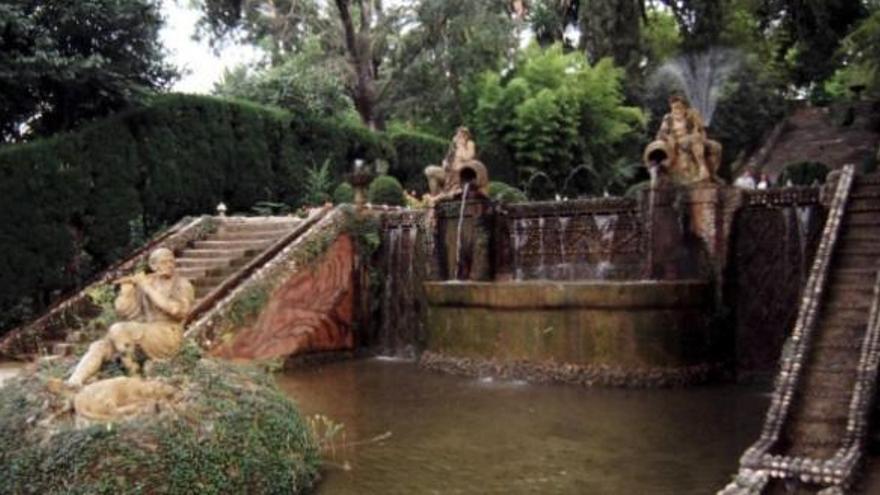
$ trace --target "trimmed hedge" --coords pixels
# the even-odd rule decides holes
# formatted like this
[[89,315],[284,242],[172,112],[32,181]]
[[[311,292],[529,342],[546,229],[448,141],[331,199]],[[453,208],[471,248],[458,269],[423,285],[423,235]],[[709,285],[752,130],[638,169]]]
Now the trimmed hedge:
[[330,161],[336,178],[349,170],[354,158],[395,161],[395,150],[384,137],[354,123],[320,120],[307,121],[284,112],[248,103],[203,96],[167,95],[155,98],[149,107],[134,109],[97,122],[74,133],[0,149],[0,209],[5,217],[0,227],[0,332],[42,311],[60,292],[68,291],[135,247],[139,240],[186,215],[210,214],[221,200],[233,211],[247,211],[259,201],[282,201],[294,207],[300,206],[306,167]]
[[441,165],[449,146],[449,142],[435,136],[410,130],[397,128],[389,132],[389,139],[396,152],[396,159],[388,173],[397,179],[406,190],[421,193],[427,192],[427,182],[423,173],[424,169],[429,165]]
[[385,175],[378,177],[371,182],[368,189],[368,199],[370,203],[379,205],[400,206],[405,206],[406,201],[404,195],[404,191],[401,185],[397,179],[391,176]]

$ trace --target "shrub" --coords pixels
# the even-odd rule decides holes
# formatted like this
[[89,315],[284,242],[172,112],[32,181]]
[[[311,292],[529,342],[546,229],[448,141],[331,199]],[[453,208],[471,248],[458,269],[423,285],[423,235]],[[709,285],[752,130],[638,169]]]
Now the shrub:
[[523,202],[527,201],[526,195],[521,191],[503,182],[495,181],[489,182],[488,192],[491,199],[504,203],[517,202]]
[[445,156],[449,143],[441,138],[435,136],[401,128],[395,128],[390,131],[389,136],[390,141],[395,150],[396,160],[390,168],[389,173],[400,181],[406,190],[413,190],[424,193],[427,189],[427,182],[423,174],[423,169],[429,165],[440,165]]
[[381,204],[393,206],[405,206],[405,199],[403,189],[399,181],[391,176],[385,175],[378,177],[371,182],[368,191],[368,198],[370,203],[375,204]]
[[0,207],[5,215],[0,227],[0,332],[41,311],[59,295],[94,275],[94,270],[114,262],[163,225],[173,224],[183,216],[212,213],[219,202],[227,203],[230,211],[249,211],[253,205],[286,203],[295,209],[305,202],[307,169],[321,173],[327,188],[349,169],[354,158],[394,161],[395,152],[387,138],[358,124],[324,119],[309,119],[253,104],[203,96],[167,95],[155,98],[149,107],[131,110],[97,122],[78,131],[30,143],[0,147]]
[[353,203],[354,201],[354,190],[352,186],[347,182],[341,182],[335,189],[333,193],[333,200],[334,204]]
[[829,167],[823,163],[817,162],[804,161],[786,165],[784,168],[777,181],[778,185],[785,186],[790,182],[794,185],[803,186],[808,186],[816,183],[820,184],[825,182],[826,177],[830,171]]

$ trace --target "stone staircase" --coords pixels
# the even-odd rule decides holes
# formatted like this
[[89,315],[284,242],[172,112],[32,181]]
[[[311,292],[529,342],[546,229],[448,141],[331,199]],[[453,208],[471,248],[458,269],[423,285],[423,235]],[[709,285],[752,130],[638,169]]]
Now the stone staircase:
[[[194,307],[199,306],[229,278],[235,275],[250,262],[273,246],[303,223],[303,220],[293,217],[230,217],[216,219],[216,231],[203,239],[191,242],[188,246],[177,252],[177,272],[193,284],[196,295]],[[72,331],[67,333],[63,340],[46,341],[43,346],[51,355],[67,355],[72,353],[76,345],[86,344],[89,339],[79,331]]]
[[807,106],[796,109],[785,121],[780,129],[780,135],[765,145],[767,148],[762,156],[756,158],[757,164],[775,180],[786,165],[804,160],[808,156],[810,161],[821,162],[832,168],[838,168],[849,162],[860,166],[866,158],[874,155],[880,142],[880,135],[872,122],[872,116],[876,109],[876,104],[869,102],[861,102],[853,105],[852,109],[855,113],[855,121],[846,127],[836,124],[842,113],[849,111],[845,105],[829,108]]
[[196,291],[196,305],[200,302],[227,278],[300,224],[301,220],[289,217],[265,218],[231,218],[220,221],[217,232],[204,240],[196,241],[189,247],[180,252],[177,257],[178,273],[191,281]]
[[873,177],[852,178],[852,167],[848,166],[840,178],[824,235],[802,301],[796,327],[784,351],[774,394],[761,437],[743,456],[737,480],[719,493],[726,494],[838,494],[850,490],[864,456],[880,358],[880,222],[880,179]]

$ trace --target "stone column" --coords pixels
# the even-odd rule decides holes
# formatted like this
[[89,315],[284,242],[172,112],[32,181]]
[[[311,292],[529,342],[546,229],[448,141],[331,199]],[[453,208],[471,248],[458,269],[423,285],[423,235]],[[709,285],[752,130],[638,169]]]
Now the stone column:
[[[442,201],[436,205],[434,212],[436,225],[434,249],[437,272],[440,280],[464,280],[487,281],[493,279],[492,255],[492,237],[494,214],[492,202],[485,197],[477,197],[467,200],[462,211],[461,199],[453,199]],[[459,222],[462,226],[459,234]],[[462,246],[459,250],[459,240]]]

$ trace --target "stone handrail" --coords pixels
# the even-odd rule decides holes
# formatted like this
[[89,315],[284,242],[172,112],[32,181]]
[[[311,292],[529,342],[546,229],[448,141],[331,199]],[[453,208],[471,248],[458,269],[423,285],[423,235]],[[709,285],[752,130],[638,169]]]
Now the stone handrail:
[[504,209],[510,218],[524,218],[558,216],[568,216],[631,212],[637,213],[639,209],[638,202],[634,199],[617,197],[597,198],[571,200],[559,202],[553,201],[544,202],[514,203],[504,205]]
[[792,206],[815,205],[820,203],[820,187],[798,186],[800,187],[790,187],[766,190],[749,190],[743,191],[743,207],[766,206]]
[[718,493],[759,493],[769,476],[780,477],[822,476],[831,475],[821,462],[769,453],[779,439],[783,427],[789,415],[816,325],[819,306],[822,300],[833,252],[836,245],[854,177],[855,169],[853,165],[846,165],[839,177],[824,230],[804,292],[795,327],[789,341],[791,348],[783,356],[771,401],[760,437],[741,457],[738,481],[749,480],[750,486],[729,486]]
[[49,307],[43,315],[33,321],[11,330],[0,340],[0,355],[16,358],[38,351],[36,341],[42,339],[48,328],[54,324],[65,320],[69,311],[75,311],[87,302],[89,291],[95,287],[116,279],[134,270],[144,257],[155,248],[162,245],[176,251],[184,247],[189,241],[196,240],[208,232],[204,225],[213,220],[210,216],[186,217],[181,220],[131,253],[127,257],[116,262],[93,278],[82,288],[73,293],[61,298]]
[[256,270],[274,257],[285,247],[311,228],[316,223],[333,208],[325,206],[308,217],[287,234],[282,237],[227,278],[209,293],[191,310],[184,323],[185,326],[195,321]]

